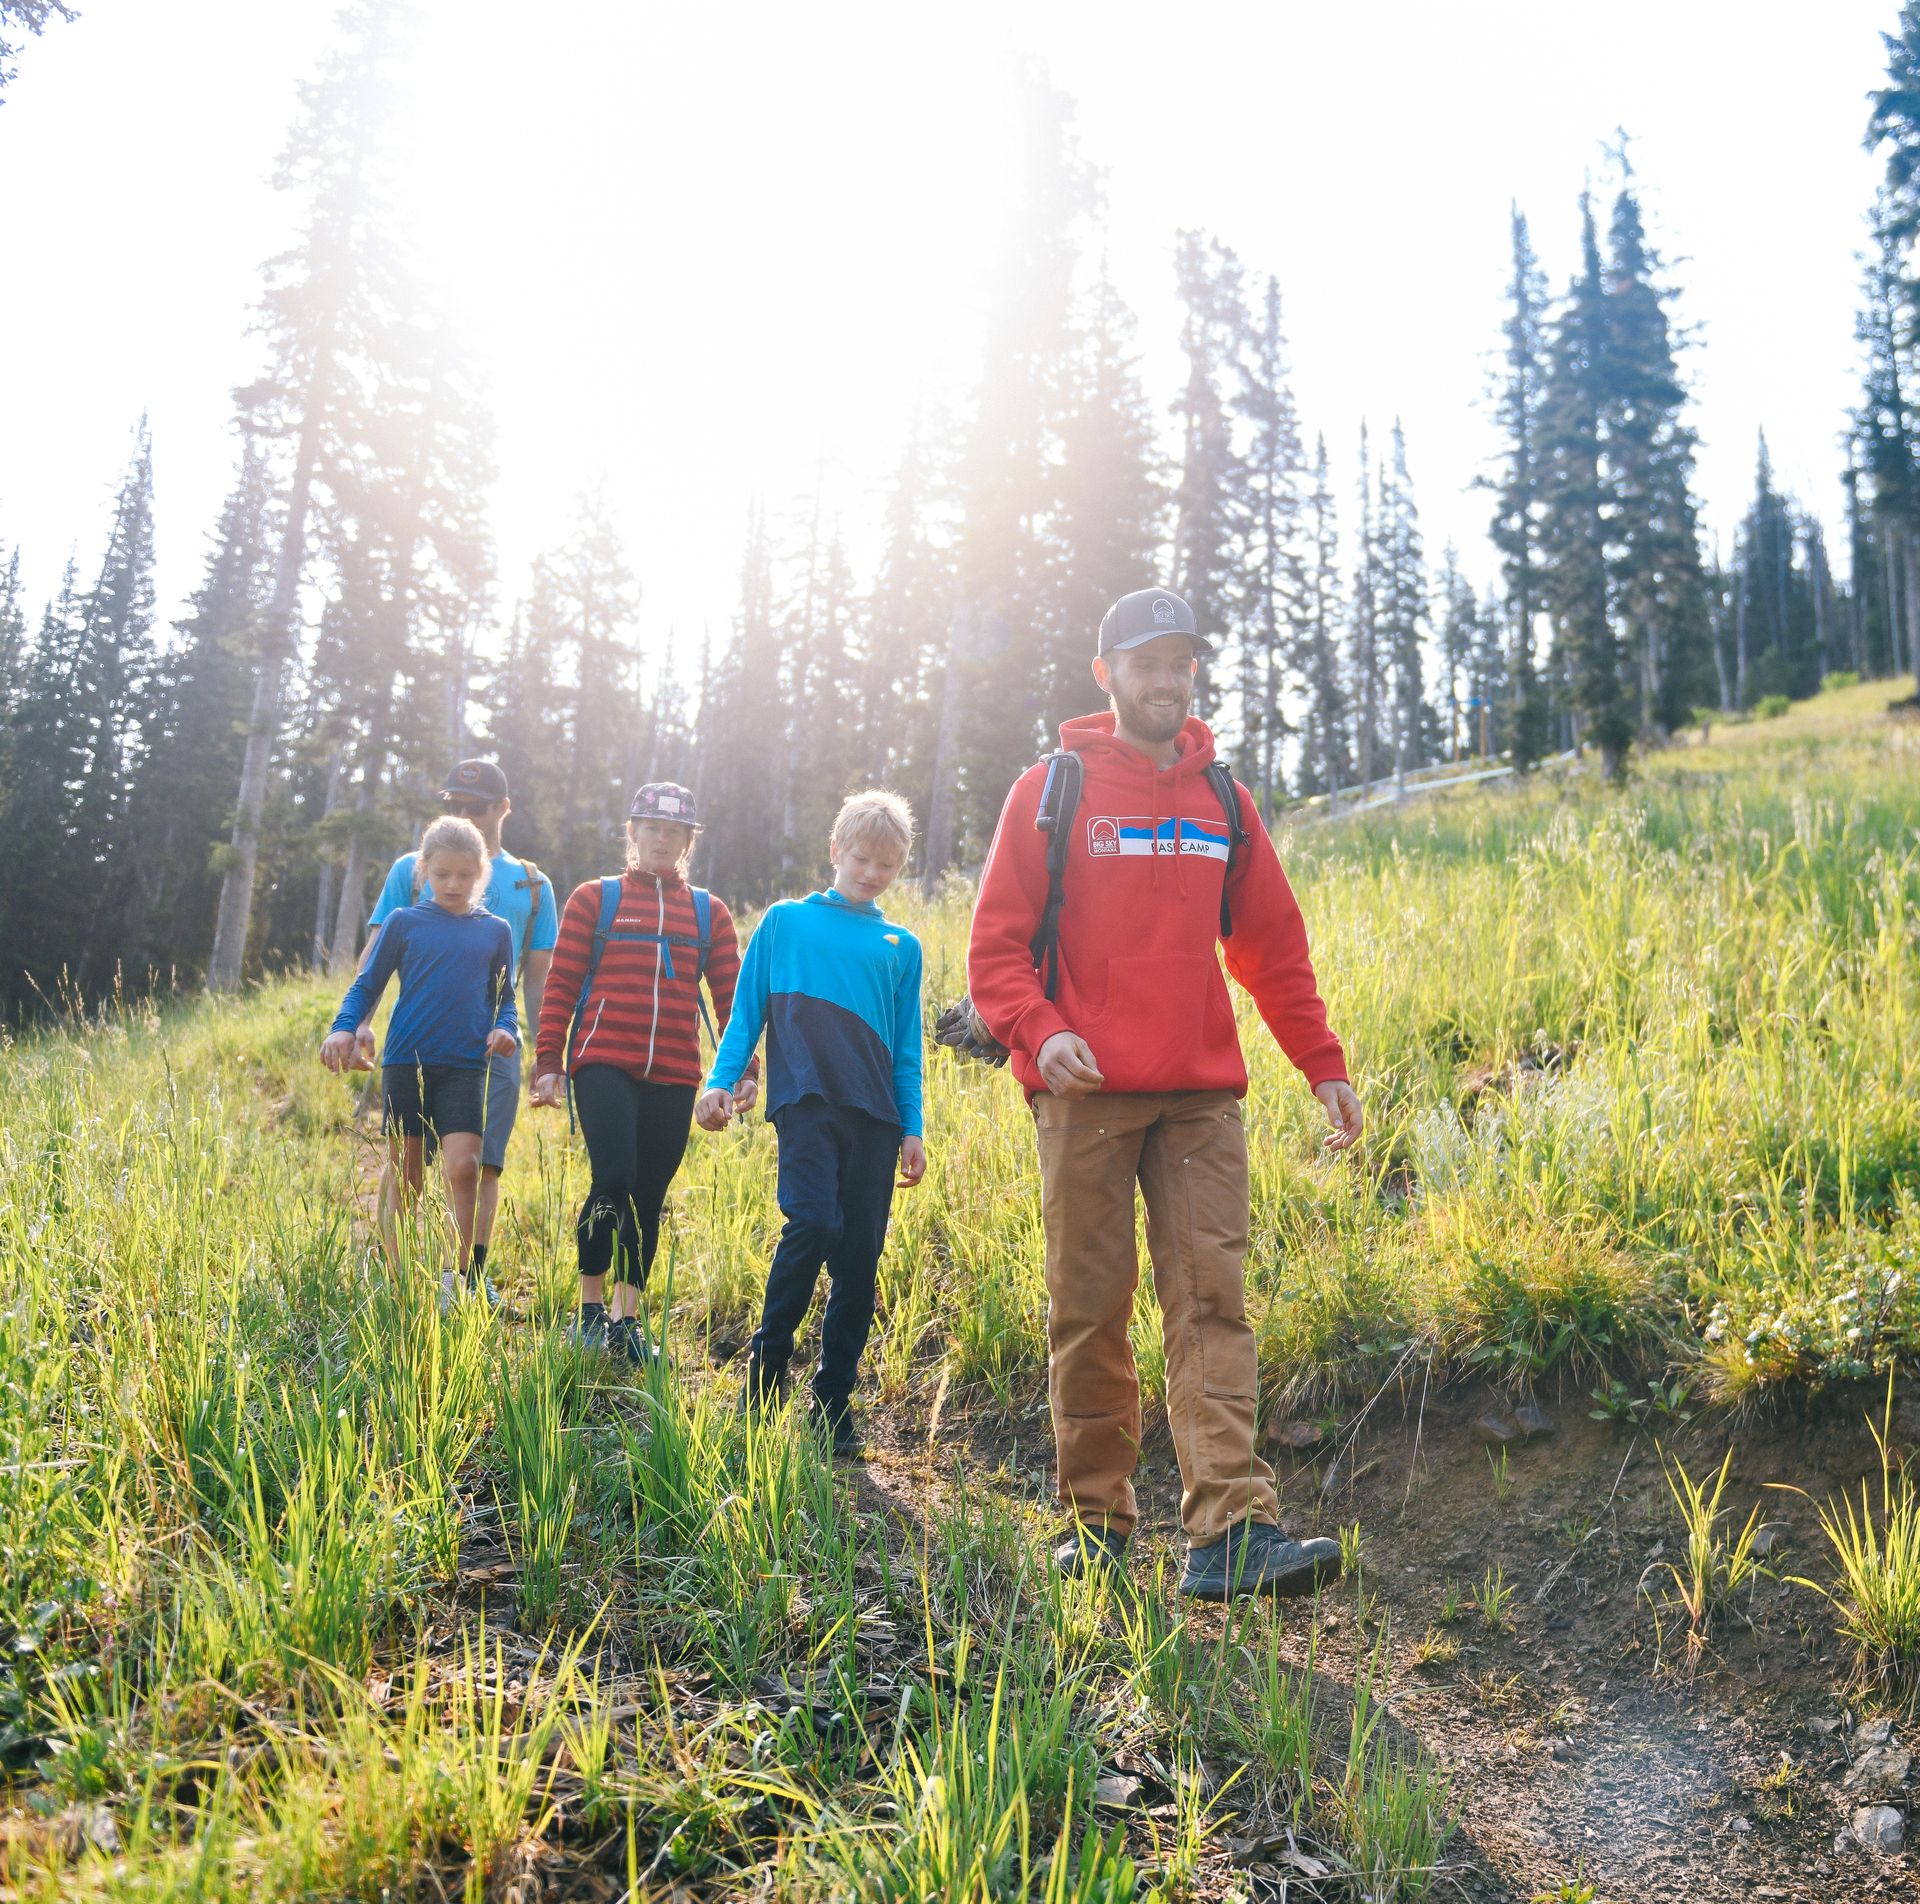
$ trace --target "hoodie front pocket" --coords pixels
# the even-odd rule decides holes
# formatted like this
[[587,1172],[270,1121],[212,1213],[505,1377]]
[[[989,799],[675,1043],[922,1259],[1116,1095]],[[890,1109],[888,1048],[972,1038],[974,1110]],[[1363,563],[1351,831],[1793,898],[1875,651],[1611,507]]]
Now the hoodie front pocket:
[[[1202,1042],[1210,985],[1218,972],[1214,959],[1205,955],[1116,956],[1108,961],[1106,1001],[1085,1027],[1090,1038],[1095,1029],[1113,1033],[1112,1067],[1129,1075],[1156,1077],[1190,1059]],[[1096,1059],[1104,1055],[1096,1043]]]

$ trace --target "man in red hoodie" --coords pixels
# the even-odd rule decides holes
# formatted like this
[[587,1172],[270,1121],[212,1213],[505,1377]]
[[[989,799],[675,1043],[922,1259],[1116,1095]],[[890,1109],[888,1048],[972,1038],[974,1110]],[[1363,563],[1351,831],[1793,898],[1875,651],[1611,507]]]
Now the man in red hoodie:
[[1181,1589],[1203,1598],[1309,1591],[1340,1572],[1338,1542],[1282,1535],[1272,1472],[1256,1453],[1257,1352],[1244,1307],[1250,1184],[1241,1103],[1249,1082],[1219,956],[1223,930],[1226,966],[1327,1109],[1333,1151],[1357,1141],[1363,1116],[1317,989],[1302,916],[1250,794],[1235,781],[1236,828],[1212,777],[1213,736],[1190,712],[1198,656],[1211,652],[1186,601],[1164,589],[1127,594],[1103,618],[1093,672],[1113,711],[1063,724],[1060,744],[1080,757],[1082,786],[1066,839],[1055,963],[1035,950],[1049,894],[1048,835],[1037,827],[1047,763],[1028,769],[1009,792],[982,877],[968,948],[969,993],[985,1026],[1006,1045],[1036,1117],[1045,1233],[1051,1404],[1061,1501],[1074,1523],[1055,1560],[1070,1575],[1120,1568],[1137,1510],[1132,1484],[1142,1421],[1128,1329],[1137,1277],[1134,1189],[1141,1189],[1165,1343],[1168,1411],[1183,1482],[1182,1523],[1190,1544]]

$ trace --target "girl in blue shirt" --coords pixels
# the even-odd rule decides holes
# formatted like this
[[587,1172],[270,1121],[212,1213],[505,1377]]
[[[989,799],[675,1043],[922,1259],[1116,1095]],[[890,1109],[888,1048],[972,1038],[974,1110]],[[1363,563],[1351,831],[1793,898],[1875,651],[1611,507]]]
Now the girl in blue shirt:
[[381,1237],[390,1262],[399,1262],[398,1221],[421,1192],[426,1162],[437,1147],[457,1235],[456,1265],[445,1280],[448,1296],[473,1283],[471,1256],[491,1056],[510,1056],[518,1048],[511,933],[506,923],[478,903],[490,871],[484,839],[470,820],[446,816],[428,826],[419,849],[431,894],[388,919],[371,956],[348,990],[319,1055],[329,1070],[368,1069],[373,1061],[355,1035],[373,1014],[389,979],[398,973],[403,985],[388,1031],[382,1071],[383,1114],[393,1162],[381,1204]]

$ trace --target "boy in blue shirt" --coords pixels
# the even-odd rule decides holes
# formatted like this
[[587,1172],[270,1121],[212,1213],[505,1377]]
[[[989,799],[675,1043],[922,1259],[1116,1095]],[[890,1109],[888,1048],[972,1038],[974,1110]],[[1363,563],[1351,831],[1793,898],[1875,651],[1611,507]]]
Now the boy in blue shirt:
[[760,1327],[752,1339],[746,1399],[756,1407],[783,1393],[795,1337],[824,1263],[831,1281],[813,1390],[816,1416],[831,1433],[835,1454],[856,1456],[861,1448],[850,1397],[874,1315],[876,1276],[895,1186],[910,1189],[923,1179],[921,948],[915,936],[887,920],[876,903],[906,863],[912,837],[912,813],[896,795],[872,790],[850,796],[835,820],[829,851],[835,876],[829,890],[769,907],[748,944],[727,1026],[694,1117],[705,1130],[723,1130],[736,1109],[733,1094],[765,1029],[767,1037],[766,1110],[778,1133],[778,1203],[786,1221],[771,1264]]
[[[458,762],[447,776],[440,795],[446,813],[473,821],[491,857],[483,904],[507,923],[512,935],[513,971],[525,1002],[521,1021],[537,1027],[557,936],[558,915],[551,883],[533,862],[520,859],[501,847],[502,828],[512,809],[507,778],[496,762],[469,758]],[[472,1267],[491,1301],[498,1301],[485,1271],[499,1200],[500,1180],[519,1107],[522,1069],[518,1049],[511,1055],[489,1059],[479,1190],[476,1205]],[[361,962],[364,970],[383,923],[393,914],[433,895],[416,851],[395,859],[368,920],[371,931]],[[371,1026],[362,1026],[361,1044],[371,1062]]]
[[458,1240],[456,1266],[444,1281],[449,1298],[472,1273],[471,1260],[490,1061],[517,1050],[511,934],[507,925],[477,902],[488,875],[488,854],[478,829],[467,819],[446,816],[427,827],[420,849],[433,895],[392,915],[348,990],[321,1049],[321,1061],[332,1071],[363,1068],[371,1061],[361,1042],[389,978],[399,974],[402,992],[389,1025],[381,1082],[390,1157],[381,1197],[381,1236],[391,1262],[398,1260],[397,1220],[402,1209],[418,1197],[430,1148],[438,1146]]

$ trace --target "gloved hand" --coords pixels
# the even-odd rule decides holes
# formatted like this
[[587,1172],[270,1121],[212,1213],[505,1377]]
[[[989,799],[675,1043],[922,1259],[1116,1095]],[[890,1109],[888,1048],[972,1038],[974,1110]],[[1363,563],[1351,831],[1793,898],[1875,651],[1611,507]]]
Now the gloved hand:
[[938,1014],[934,1027],[935,1042],[955,1052],[957,1056],[998,1067],[1007,1064],[1010,1054],[1008,1048],[995,1039],[978,1015],[970,999],[965,997]]

